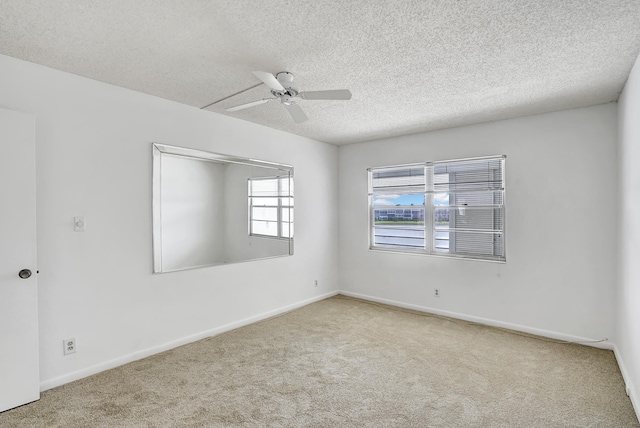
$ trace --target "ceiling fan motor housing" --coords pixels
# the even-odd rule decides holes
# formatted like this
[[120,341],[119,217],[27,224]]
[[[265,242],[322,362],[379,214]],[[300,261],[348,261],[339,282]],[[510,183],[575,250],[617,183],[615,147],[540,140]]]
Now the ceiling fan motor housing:
[[282,95],[280,95],[280,99],[283,104],[288,105],[295,104],[295,102],[291,99],[297,95],[298,94],[292,95],[286,93]]
[[285,91],[272,91],[273,94],[280,97],[285,96],[294,97],[298,95],[299,91],[298,87],[293,84],[294,75],[292,73],[284,71],[285,72],[278,72],[275,76],[278,81],[285,89]]

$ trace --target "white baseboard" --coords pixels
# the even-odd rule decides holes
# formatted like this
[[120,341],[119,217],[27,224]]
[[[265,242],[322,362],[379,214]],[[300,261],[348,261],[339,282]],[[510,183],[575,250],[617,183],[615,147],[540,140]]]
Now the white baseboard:
[[110,369],[162,352],[209,337],[212,337],[245,326],[261,321],[274,316],[283,314],[318,301],[323,300],[336,295],[338,291],[333,291],[321,295],[279,308],[254,316],[240,320],[163,344],[142,350],[107,361],[70,373],[51,379],[40,382],[40,390],[43,391]]
[[586,345],[603,349],[614,350],[614,344],[609,341],[599,342],[600,339],[587,338],[520,325],[479,317],[417,305],[356,293],[345,291],[339,291],[338,294],[370,301],[438,315],[473,322],[480,324],[507,329],[550,338],[557,340],[572,342],[578,342]]
[[640,401],[638,396],[636,395],[634,386],[623,359],[621,354],[616,345],[613,350],[625,384],[626,392],[631,402],[637,417],[640,423]]

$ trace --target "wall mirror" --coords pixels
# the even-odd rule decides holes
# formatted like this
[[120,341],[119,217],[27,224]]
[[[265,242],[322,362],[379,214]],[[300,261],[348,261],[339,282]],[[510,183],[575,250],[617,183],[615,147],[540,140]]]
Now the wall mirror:
[[294,209],[293,180],[293,166],[251,159],[247,159],[204,151],[153,143],[153,243],[154,273],[168,272],[268,258],[293,255]]

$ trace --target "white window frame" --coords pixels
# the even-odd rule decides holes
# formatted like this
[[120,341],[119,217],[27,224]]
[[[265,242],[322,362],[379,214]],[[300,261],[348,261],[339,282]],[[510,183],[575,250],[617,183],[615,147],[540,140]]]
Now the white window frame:
[[[499,262],[506,262],[506,249],[505,226],[506,215],[505,202],[505,167],[506,155],[491,156],[378,167],[368,169],[369,189],[368,195],[369,199],[369,250],[429,255]],[[383,200],[385,193],[424,195],[424,205],[419,207],[424,209],[424,225],[376,226],[376,211],[384,211],[407,208],[400,205],[386,207],[382,205],[374,205],[376,195]],[[437,170],[455,171],[456,166],[468,165],[476,162],[481,163],[486,162],[496,168],[490,169],[486,183],[481,180],[470,185],[463,182],[457,182],[455,178],[448,180],[448,184],[434,184]],[[448,200],[454,199],[456,194],[468,196],[476,191],[479,199],[490,197],[491,203],[484,203],[433,205],[436,195],[446,193]],[[391,179],[380,178],[374,179],[374,173],[387,173],[393,175],[394,170],[418,170],[424,167],[424,177],[420,183],[420,173],[412,177],[406,176],[396,182]],[[478,216],[482,211],[492,227],[465,228],[464,225],[456,229],[455,218],[474,222],[473,217],[469,218],[469,213]],[[436,210],[448,210],[447,219],[447,227],[439,230],[436,224]],[[468,240],[466,249],[457,250],[455,246],[457,241],[462,248],[464,239]],[[482,237],[482,244],[474,244],[474,237]],[[382,180],[388,180],[389,190],[385,190]],[[376,234],[376,230],[387,231],[388,235]],[[415,238],[402,239],[402,235],[415,235]],[[452,210],[465,217],[451,216]],[[413,239],[413,245],[401,243]],[[423,236],[418,238],[418,231],[423,231]],[[469,186],[479,187],[469,191]],[[463,190],[456,190],[457,185],[461,186]],[[377,180],[380,187],[374,187]],[[456,173],[444,172],[451,176]],[[449,240],[448,246],[443,242]],[[493,237],[487,239],[487,234]]]
[[[293,182],[291,175],[285,177],[281,176],[263,177],[250,178],[247,180],[248,198],[248,232],[249,236],[254,237],[289,240],[293,238],[293,217],[294,205]],[[277,230],[275,235],[271,235],[255,232],[254,227],[255,222],[268,220],[253,218],[254,207],[259,208],[263,207],[276,209],[276,220],[273,221],[276,225]],[[276,194],[267,196],[254,194],[252,188],[252,182],[257,181],[277,181],[277,189]],[[256,204],[257,200],[268,199],[276,199],[276,204],[267,205],[265,204]],[[288,180],[288,190],[283,188],[283,180]],[[283,202],[285,198],[290,198],[291,205],[287,205]],[[288,218],[285,220],[284,211],[289,209]],[[288,228],[284,228],[284,224],[288,224]]]

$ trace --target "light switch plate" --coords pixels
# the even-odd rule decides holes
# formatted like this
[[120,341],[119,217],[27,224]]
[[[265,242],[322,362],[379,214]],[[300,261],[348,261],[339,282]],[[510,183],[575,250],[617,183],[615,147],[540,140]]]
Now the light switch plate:
[[79,232],[84,232],[86,229],[86,224],[85,219],[82,215],[81,217],[74,217],[74,231]]

